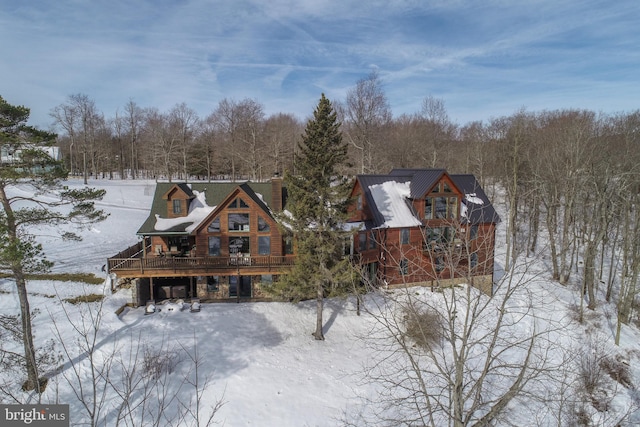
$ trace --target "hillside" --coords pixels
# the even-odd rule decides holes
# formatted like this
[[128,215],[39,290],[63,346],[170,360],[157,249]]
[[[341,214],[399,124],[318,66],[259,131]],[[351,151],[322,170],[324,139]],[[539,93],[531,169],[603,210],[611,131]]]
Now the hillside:
[[[364,302],[369,311],[357,316],[354,298],[328,300],[325,308],[325,342],[312,339],[315,303],[204,304],[201,311],[194,314],[175,305],[164,305],[158,313],[146,316],[143,309],[125,309],[119,317],[114,312],[130,299],[127,288],[109,293],[109,279],[102,270],[107,258],[137,241],[135,233],[146,217],[153,193],[153,181],[92,181],[90,185],[107,189],[107,195],[99,206],[111,213],[109,219],[86,230],[82,242],[62,242],[43,229],[40,239],[56,272],[89,272],[105,278],[105,286],[71,282],[31,281],[29,286],[37,345],[47,349],[50,381],[42,400],[70,404],[72,426],[88,419],[87,411],[78,398],[82,384],[85,402],[93,403],[90,386],[98,383],[97,418],[115,426],[119,399],[113,389],[123,392],[126,378],[141,378],[140,372],[152,373],[154,380],[145,388],[155,398],[142,399],[139,391],[130,395],[130,402],[145,402],[145,408],[137,407],[135,426],[153,422],[151,416],[161,414],[159,425],[196,425],[192,418],[177,422],[181,404],[194,409],[195,390],[202,392],[200,417],[219,402],[223,403],[213,419],[226,426],[298,426],[371,425],[371,417],[382,420],[377,411],[391,402],[388,395],[402,395],[402,390],[389,387],[388,377],[376,382],[373,374],[395,372],[398,387],[402,375],[380,345],[381,323],[397,301],[385,297],[413,298],[434,307],[443,307],[447,300],[442,294],[419,288],[367,296]],[[527,389],[537,397],[522,396],[507,406],[508,421],[516,425],[578,425],[581,418],[588,425],[636,425],[640,423],[640,397],[634,385],[640,384],[640,332],[635,326],[623,327],[621,347],[614,346],[615,306],[602,306],[587,314],[584,324],[577,323],[578,291],[571,285],[564,287],[550,280],[544,252],[519,264],[518,273],[504,273],[504,224],[500,225],[496,256],[497,276],[523,284],[503,308],[498,305],[501,291],[488,303],[480,328],[491,333],[499,309],[514,321],[507,330],[515,337],[526,336],[533,330],[540,333],[538,356],[544,355],[545,372],[531,381]],[[22,402],[33,402],[34,398],[19,391],[17,371],[4,367],[0,377],[0,402],[11,402],[6,389]],[[0,280],[0,311],[7,316],[19,311],[13,283],[8,278]],[[603,367],[602,360],[619,361],[631,383],[613,379]],[[84,294],[107,294],[102,303],[71,304],[62,300]],[[527,346],[514,346],[504,353],[505,366],[523,359]],[[585,397],[580,376],[593,371],[594,388],[589,398]],[[20,346],[3,333],[2,349],[20,352]],[[491,378],[493,388],[499,389],[502,379]],[[480,346],[472,356],[481,358]],[[495,206],[499,210],[504,206],[496,199]],[[379,393],[387,398],[378,403]],[[69,180],[69,186],[81,184]],[[397,417],[403,408],[397,405]],[[135,366],[142,371],[130,371]]]

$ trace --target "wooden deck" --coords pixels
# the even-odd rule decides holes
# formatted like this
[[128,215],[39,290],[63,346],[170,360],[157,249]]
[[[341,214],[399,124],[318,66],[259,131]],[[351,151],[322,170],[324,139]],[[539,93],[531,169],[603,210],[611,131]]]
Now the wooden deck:
[[140,256],[120,257],[108,258],[108,272],[116,274],[120,277],[166,277],[189,276],[236,275],[240,274],[247,275],[278,274],[290,269],[294,265],[295,256],[267,256],[215,257],[204,257],[172,256],[162,257],[155,256],[145,257]]

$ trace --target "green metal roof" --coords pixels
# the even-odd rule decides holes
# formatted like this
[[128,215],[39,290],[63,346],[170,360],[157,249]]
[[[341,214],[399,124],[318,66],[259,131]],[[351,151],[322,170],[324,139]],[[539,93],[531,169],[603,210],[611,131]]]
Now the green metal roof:
[[[272,200],[272,184],[270,180],[269,182],[194,182],[189,184],[172,182],[157,182],[151,209],[148,217],[139,229],[137,235],[171,235],[190,234],[184,230],[192,222],[186,222],[182,225],[176,226],[169,230],[165,230],[161,231],[155,230],[156,214],[161,218],[169,218],[167,210],[167,202],[162,198],[169,190],[175,186],[182,188],[186,185],[193,191],[205,194],[206,205],[213,207],[217,206],[233,191],[239,187],[254,201],[260,205],[269,213],[268,207],[273,205]],[[283,190],[283,200],[287,191]],[[262,201],[258,195],[258,194],[262,196]]]

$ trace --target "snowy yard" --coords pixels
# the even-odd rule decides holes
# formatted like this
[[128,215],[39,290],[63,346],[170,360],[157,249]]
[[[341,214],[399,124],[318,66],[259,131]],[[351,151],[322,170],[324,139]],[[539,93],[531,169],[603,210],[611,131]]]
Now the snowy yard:
[[[62,370],[51,378],[42,400],[70,404],[71,425],[86,419],[86,412],[76,397],[78,391],[77,378],[87,384],[90,373],[86,362],[76,378],[70,364],[63,357],[62,337],[74,361],[87,361],[87,354],[79,344],[72,324],[81,329],[84,322],[102,306],[102,316],[97,338],[95,364],[113,360],[111,375],[119,373],[117,361],[130,360],[135,349],[163,349],[176,356],[174,370],[166,376],[171,381],[166,392],[184,402],[195,395],[187,385],[177,385],[192,374],[193,365],[186,356],[198,351],[200,382],[210,376],[202,400],[204,415],[220,398],[224,403],[214,420],[228,426],[340,426],[344,420],[357,420],[360,412],[369,412],[362,397],[374,399],[378,385],[364,380],[363,371],[378,356],[366,340],[377,324],[369,314],[357,315],[353,298],[328,300],[324,314],[326,342],[317,342],[311,336],[315,319],[315,302],[292,304],[283,303],[203,304],[200,313],[160,306],[160,312],[144,315],[144,308],[126,308],[119,316],[114,313],[131,298],[127,289],[111,294],[107,285],[86,285],[78,283],[35,281],[29,283],[30,302],[33,310],[35,338],[38,347],[53,341],[53,353],[64,359],[51,364],[50,370],[62,365]],[[50,260],[55,262],[54,272],[89,272],[108,279],[102,270],[107,258],[136,242],[135,233],[147,216],[154,189],[154,182],[97,180],[89,184],[107,190],[106,198],[98,205],[110,213],[110,218],[85,230],[83,242],[62,242],[44,230],[40,239]],[[534,301],[533,311],[540,317],[539,324],[562,326],[550,336],[556,349],[579,349],[589,334],[602,342],[609,352],[622,355],[629,360],[634,384],[640,384],[640,334],[635,327],[624,327],[620,349],[614,346],[615,313],[613,307],[600,306],[582,326],[575,319],[573,307],[578,304],[576,291],[550,281],[542,258],[527,273],[530,281],[527,299],[512,301],[512,308]],[[592,419],[608,426],[621,414],[631,412],[629,424],[639,423],[637,391],[610,381],[607,387],[613,397],[610,410]],[[0,280],[0,311],[4,314],[17,314],[20,310],[12,281]],[[518,425],[537,425],[533,414],[545,412],[534,404],[510,406],[512,420]],[[101,411],[108,425],[114,425],[117,398],[109,392]],[[107,294],[103,303],[71,304],[62,300],[73,296],[103,293]],[[498,235],[496,262],[502,265],[504,230],[502,225]],[[168,415],[177,412],[178,404],[176,399],[166,406]],[[414,293],[433,298],[426,289],[414,289]],[[24,403],[34,397],[16,392]],[[9,372],[2,372],[2,380],[16,378]],[[141,365],[143,356],[134,360]],[[81,184],[70,180],[69,186]]]

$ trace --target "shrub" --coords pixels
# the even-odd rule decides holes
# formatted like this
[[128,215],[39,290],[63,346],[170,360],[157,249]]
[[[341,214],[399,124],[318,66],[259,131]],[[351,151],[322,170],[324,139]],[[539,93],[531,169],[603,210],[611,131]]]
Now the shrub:
[[72,298],[67,298],[62,300],[66,302],[72,304],[87,303],[103,301],[104,295],[96,294],[88,294],[86,295],[82,295]]
[[442,329],[438,315],[436,312],[429,308],[423,308],[409,307],[404,310],[404,317],[405,337],[414,342],[418,347],[427,348],[440,342],[442,335]]
[[610,375],[612,379],[619,383],[626,388],[633,388],[633,382],[628,361],[626,361],[621,355],[617,355],[614,357],[609,356],[602,359],[601,365],[605,372]]

